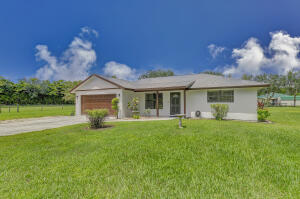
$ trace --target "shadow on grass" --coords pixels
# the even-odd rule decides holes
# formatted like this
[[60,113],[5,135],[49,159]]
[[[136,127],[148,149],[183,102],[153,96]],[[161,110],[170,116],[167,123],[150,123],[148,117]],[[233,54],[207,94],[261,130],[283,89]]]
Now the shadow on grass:
[[101,128],[91,128],[90,126],[84,127],[84,130],[95,131],[100,131],[113,128],[116,126],[114,125],[105,125]]

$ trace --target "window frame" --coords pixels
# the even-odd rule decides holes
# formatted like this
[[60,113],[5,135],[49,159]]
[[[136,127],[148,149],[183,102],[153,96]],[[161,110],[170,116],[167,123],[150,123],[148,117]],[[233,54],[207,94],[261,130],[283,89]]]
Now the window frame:
[[[230,90],[208,90],[207,93],[207,103],[234,103],[234,90],[232,89]],[[217,95],[212,95],[210,94],[214,93]]]
[[[156,93],[145,93],[145,109],[156,109]],[[159,93],[158,96],[158,103],[159,109],[163,109],[163,93]],[[152,94],[152,98],[146,96],[151,96]],[[146,103],[151,103],[151,105],[150,105]]]

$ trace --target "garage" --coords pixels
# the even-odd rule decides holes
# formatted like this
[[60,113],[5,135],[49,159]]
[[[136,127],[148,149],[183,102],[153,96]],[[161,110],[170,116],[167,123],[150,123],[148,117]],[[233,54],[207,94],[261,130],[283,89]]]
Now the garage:
[[117,96],[114,94],[102,94],[100,95],[82,95],[81,98],[81,113],[84,114],[86,113],[86,110],[97,109],[108,109],[109,111],[109,115],[113,115],[114,112],[111,107],[111,100]]

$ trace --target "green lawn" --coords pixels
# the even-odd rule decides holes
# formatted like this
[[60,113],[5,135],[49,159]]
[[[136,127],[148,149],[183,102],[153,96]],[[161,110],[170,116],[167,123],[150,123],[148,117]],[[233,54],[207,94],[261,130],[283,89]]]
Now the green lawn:
[[0,137],[0,198],[169,198],[299,198],[300,138],[300,108],[271,108],[273,124],[243,122],[239,121],[184,120],[185,129],[177,129],[177,121],[127,122],[114,123],[114,128],[102,130],[87,130],[85,124],[60,128],[5,137]]
[[11,106],[9,112],[9,106],[1,106],[0,120],[9,120],[13,119],[30,118],[40,117],[49,116],[70,116],[75,110],[75,106],[73,105],[62,105],[64,106],[58,105],[46,105],[40,106],[42,105],[38,105],[30,106],[32,105],[28,105],[24,106],[20,106],[19,108],[19,112],[17,112],[17,107],[15,106]]

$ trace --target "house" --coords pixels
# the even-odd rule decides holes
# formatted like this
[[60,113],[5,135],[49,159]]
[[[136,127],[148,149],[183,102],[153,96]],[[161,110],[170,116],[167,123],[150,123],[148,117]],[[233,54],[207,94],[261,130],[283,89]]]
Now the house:
[[[272,94],[267,94],[258,96],[258,101],[266,102],[269,98],[271,105],[276,106],[294,106],[294,96],[278,93],[270,93]],[[296,106],[300,106],[300,96],[296,96]]]
[[138,97],[140,102],[139,105],[139,110],[142,115],[149,108],[151,116],[164,117],[168,117],[175,114],[186,114],[187,117],[195,117],[195,112],[200,111],[202,118],[212,118],[211,108],[211,104],[219,103],[228,104],[230,108],[226,119],[257,120],[257,90],[263,87],[267,87],[270,85],[253,81],[235,79],[226,77],[206,74],[200,74],[176,76],[162,77],[144,79],[133,81],[128,81],[94,74],[90,76],[70,91],[76,94],[76,115],[84,114],[86,109],[103,108],[107,108],[112,115],[111,100],[117,96],[120,100],[119,106],[120,110],[119,114],[119,118],[130,117],[132,113],[127,107],[129,102],[134,97]]

